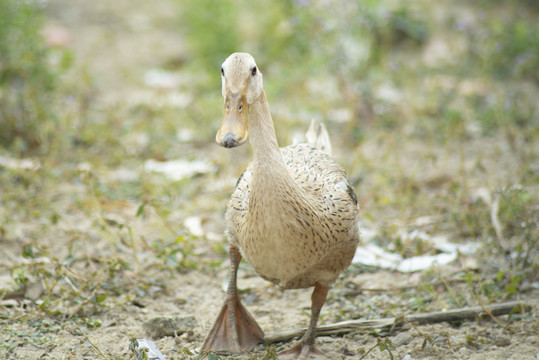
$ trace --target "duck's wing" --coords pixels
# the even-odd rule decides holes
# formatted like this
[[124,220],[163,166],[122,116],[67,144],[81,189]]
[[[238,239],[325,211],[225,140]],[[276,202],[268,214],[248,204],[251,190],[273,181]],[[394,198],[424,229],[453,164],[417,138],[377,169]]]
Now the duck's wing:
[[338,200],[348,206],[357,207],[358,203],[355,193],[343,168],[326,153],[315,148],[309,144],[298,144],[282,148],[283,157],[290,173],[298,185],[307,191],[310,192],[320,199],[327,201]]
[[235,244],[237,236],[236,234],[238,227],[245,223],[245,218],[249,208],[249,201],[251,192],[250,187],[252,176],[251,166],[249,166],[237,180],[236,185],[229,202],[225,219],[226,229],[226,234],[231,243]]

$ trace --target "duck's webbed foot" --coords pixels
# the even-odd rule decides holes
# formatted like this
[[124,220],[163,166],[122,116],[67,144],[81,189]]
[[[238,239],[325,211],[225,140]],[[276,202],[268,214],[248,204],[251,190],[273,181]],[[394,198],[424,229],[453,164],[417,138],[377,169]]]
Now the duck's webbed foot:
[[230,248],[231,270],[230,280],[226,300],[211,330],[205,340],[201,350],[204,351],[218,351],[236,353],[251,350],[255,345],[264,341],[264,334],[262,330],[241,302],[237,292],[236,281],[237,270],[241,257],[239,250],[231,244]]
[[280,352],[278,358],[284,360],[288,359],[292,360],[292,359],[296,360],[319,359],[327,359],[327,356],[321,351],[313,344],[308,344],[301,341],[290,349]]
[[296,359],[300,360],[315,359],[325,359],[327,358],[323,352],[316,348],[315,344],[316,328],[320,312],[322,307],[325,302],[328,290],[329,290],[328,286],[318,284],[317,282],[313,291],[312,296],[311,317],[309,326],[306,332],[296,345],[289,349],[279,353],[279,359]]
[[242,304],[237,295],[229,295],[202,347],[202,350],[223,351],[235,353],[250,350],[257,344],[263,342],[264,334],[260,327]]

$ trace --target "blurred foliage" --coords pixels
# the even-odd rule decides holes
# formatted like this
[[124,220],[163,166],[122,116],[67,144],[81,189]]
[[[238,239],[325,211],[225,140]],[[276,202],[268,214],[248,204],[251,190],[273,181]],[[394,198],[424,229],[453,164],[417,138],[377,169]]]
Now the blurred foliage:
[[293,73],[304,77],[306,73],[334,73],[334,66],[360,66],[367,63],[371,66],[377,66],[385,58],[392,47],[408,43],[422,44],[428,36],[426,24],[415,16],[404,2],[393,10],[388,10],[386,2],[370,1],[360,3],[352,1],[341,2],[337,7],[332,2],[322,1],[293,1],[287,0],[251,2],[245,0],[229,1],[204,0],[196,3],[191,2],[181,3],[184,10],[182,18],[192,53],[192,60],[204,66],[208,70],[217,69],[227,56],[236,51],[245,51],[254,54],[261,67],[270,71],[276,67],[287,72],[285,77]]
[[53,101],[57,84],[56,72],[48,62],[49,52],[40,33],[43,22],[43,17],[40,7],[40,2],[34,1],[0,0],[0,67],[0,123],[2,127],[0,134],[0,145],[6,147],[13,146],[17,151],[45,150],[52,140],[55,134],[59,130],[57,117],[52,108]]
[[230,22],[237,23],[237,13],[234,1],[202,0],[195,2],[189,2],[185,4],[185,12],[182,19],[185,23],[191,51],[197,54],[197,59],[209,69],[214,68],[218,68],[220,64],[220,59],[224,58],[238,47],[239,43],[238,38],[238,31],[236,27],[230,26]]
[[[532,16],[538,12],[537,2],[529,1],[515,1],[500,2],[499,7],[505,6],[509,11],[505,10],[512,16],[482,16],[476,25],[467,29],[472,45],[470,49],[477,62],[481,65],[484,75],[502,79],[509,79],[533,81],[539,84],[539,26]],[[484,2],[486,6],[490,2]],[[490,3],[490,8],[494,4]]]

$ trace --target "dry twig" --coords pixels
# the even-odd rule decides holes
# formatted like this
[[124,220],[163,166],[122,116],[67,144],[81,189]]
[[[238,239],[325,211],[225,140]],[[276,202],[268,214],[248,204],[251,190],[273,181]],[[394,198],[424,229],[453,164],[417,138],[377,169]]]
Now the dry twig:
[[[407,317],[389,318],[370,320],[355,320],[345,321],[333,324],[320,326],[317,330],[317,335],[329,335],[342,334],[357,331],[378,331],[382,333],[387,333],[391,330],[397,330],[407,323],[427,324],[451,321],[474,319],[484,314],[486,310],[490,315],[496,316],[508,314],[515,312],[527,311],[533,306],[539,305],[539,299],[525,301],[519,301],[458,309],[452,310],[413,315]],[[265,337],[266,343],[270,343],[286,341],[303,335],[306,329],[298,329],[279,332]]]

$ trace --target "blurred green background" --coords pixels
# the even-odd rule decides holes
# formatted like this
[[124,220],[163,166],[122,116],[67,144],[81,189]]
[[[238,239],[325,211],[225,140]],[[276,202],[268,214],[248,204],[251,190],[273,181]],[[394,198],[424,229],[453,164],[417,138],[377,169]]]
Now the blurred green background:
[[[252,52],[266,76],[266,90],[279,111],[281,106],[288,111],[281,123],[307,122],[311,116],[332,123],[339,122],[348,124],[346,140],[356,144],[361,142],[369,125],[401,131],[403,127],[419,136],[441,137],[441,141],[463,136],[473,126],[484,135],[516,128],[534,131],[537,127],[535,92],[538,82],[539,38],[536,20],[538,8],[533,1],[481,1],[470,4],[461,1],[453,4],[405,1],[346,1],[338,4],[331,1],[264,1],[260,2],[203,0],[195,3],[178,1],[170,5],[175,13],[162,23],[154,20],[143,27],[176,32],[183,49],[173,55],[156,53],[151,65],[190,77],[189,88],[198,98],[183,114],[177,114],[180,127],[191,120],[212,122],[220,110],[214,105],[219,78],[214,75],[221,63],[232,51]],[[66,74],[73,69],[73,49],[48,47],[43,42],[44,12],[56,21],[70,15],[59,15],[63,3],[2,1],[1,50],[2,122],[4,126],[1,143],[6,149],[30,152],[46,153],[59,135],[71,146],[78,136],[65,130],[77,127],[76,119],[67,119],[55,107],[54,99],[64,91],[73,92],[73,84],[65,84]],[[91,92],[93,74],[70,74],[84,91]],[[130,21],[126,18],[102,20],[105,33]],[[78,58],[76,62],[84,64],[95,59]],[[214,129],[205,127],[207,137]]]

